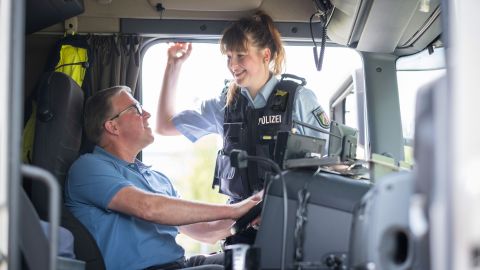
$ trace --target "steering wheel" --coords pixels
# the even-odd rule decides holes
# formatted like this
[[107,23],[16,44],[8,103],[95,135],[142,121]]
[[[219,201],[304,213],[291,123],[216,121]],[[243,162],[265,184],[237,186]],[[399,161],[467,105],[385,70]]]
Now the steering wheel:
[[234,235],[246,229],[249,224],[256,218],[261,214],[262,209],[263,205],[263,201],[260,201],[245,214],[241,217],[232,225],[231,230],[232,235]]

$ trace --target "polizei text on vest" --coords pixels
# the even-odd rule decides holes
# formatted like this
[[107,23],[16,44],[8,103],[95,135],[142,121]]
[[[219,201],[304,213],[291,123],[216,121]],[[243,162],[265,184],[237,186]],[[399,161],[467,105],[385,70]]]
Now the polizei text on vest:
[[280,123],[282,122],[281,115],[266,115],[268,116],[263,116],[258,119],[258,125],[275,124]]

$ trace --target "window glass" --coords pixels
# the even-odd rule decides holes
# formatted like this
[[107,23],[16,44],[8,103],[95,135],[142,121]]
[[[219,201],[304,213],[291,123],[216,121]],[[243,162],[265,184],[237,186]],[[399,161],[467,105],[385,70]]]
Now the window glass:
[[358,68],[356,70],[352,70],[348,76],[346,77],[330,99],[330,112],[333,119],[340,123],[358,129],[357,147],[356,158],[359,159],[365,159],[366,157],[365,145],[368,145],[368,140],[364,126],[365,120],[364,103],[365,105],[363,70],[364,69]]
[[404,143],[405,157],[405,161],[413,164],[413,144],[415,120],[415,103],[417,92],[425,85],[443,76],[446,72],[444,58],[444,52],[443,48],[437,48],[431,55],[427,50],[411,56],[402,57],[397,60],[397,78],[399,97]]
[[329,107],[329,102],[332,95],[340,86],[349,75],[356,69],[361,68],[361,59],[359,54],[354,50],[348,48],[338,47],[327,47],[324,56],[324,61],[321,72],[316,70],[311,46],[286,46],[286,73],[294,74],[306,79],[307,83],[306,87],[314,91],[321,106],[328,111]]
[[356,113],[357,113],[357,102],[356,97],[353,93],[348,95],[345,99],[345,124],[349,126],[356,127],[358,127],[358,121]]
[[[170,178],[183,198],[210,202],[225,203],[227,198],[211,188],[217,150],[222,146],[222,139],[217,135],[209,135],[194,143],[182,136],[165,136],[155,135],[155,142],[143,151],[143,162],[164,173]],[[286,46],[286,68],[285,72],[303,77],[308,81],[306,87],[311,89],[315,92],[322,107],[327,111],[330,97],[350,73],[361,65],[360,57],[354,50],[346,48],[327,48],[325,54],[323,68],[321,72],[316,71],[311,46]],[[184,63],[178,84],[176,106],[178,111],[189,108],[197,108],[202,100],[218,96],[223,88],[225,79],[232,79],[226,65],[226,57],[221,54],[218,44],[206,43],[195,43],[190,58]],[[155,125],[156,106],[165,68],[168,44],[164,43],[157,43],[149,48],[144,54],[142,68],[142,102],[145,109],[152,114],[149,122],[153,129]],[[200,252],[205,253],[218,250],[219,245],[201,245],[197,242],[189,240],[185,237],[180,237],[179,242],[185,247],[188,255]]]
[[[363,115],[360,111],[358,107],[358,102],[359,97],[356,92],[358,90],[354,88],[351,93],[346,96],[344,101],[345,111],[345,125],[358,129],[359,131],[357,146],[356,159],[366,159],[365,154],[365,134],[364,129],[360,127],[364,122]],[[362,117],[359,119],[359,114],[362,114]],[[359,123],[359,120],[362,121],[362,123]]]

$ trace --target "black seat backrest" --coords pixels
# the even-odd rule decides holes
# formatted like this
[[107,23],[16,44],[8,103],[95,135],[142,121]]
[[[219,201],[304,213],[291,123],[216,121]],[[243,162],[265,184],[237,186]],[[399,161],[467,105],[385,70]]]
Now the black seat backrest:
[[[84,95],[81,87],[67,75],[57,72],[50,72],[43,75],[38,90],[37,117],[36,121],[32,164],[47,170],[57,178],[63,191],[64,184],[69,168],[78,156],[82,140],[82,130]],[[105,269],[103,259],[94,239],[86,229],[70,212],[62,203],[61,217],[61,225],[71,231],[75,238],[74,246],[77,259],[86,261],[86,269]],[[32,182],[31,199],[42,219],[47,219],[47,193],[45,188],[41,185]]]

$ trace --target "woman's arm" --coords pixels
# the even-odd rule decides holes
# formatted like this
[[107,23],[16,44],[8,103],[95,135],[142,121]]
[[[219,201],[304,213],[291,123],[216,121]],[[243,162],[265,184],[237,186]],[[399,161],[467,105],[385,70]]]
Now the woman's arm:
[[176,113],[175,108],[177,85],[182,65],[189,56],[192,50],[192,46],[191,43],[175,43],[168,48],[168,60],[166,66],[162,85],[157,107],[157,111],[156,132],[163,135],[178,135],[180,134],[173,124],[172,119],[175,113]]

